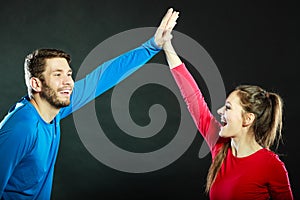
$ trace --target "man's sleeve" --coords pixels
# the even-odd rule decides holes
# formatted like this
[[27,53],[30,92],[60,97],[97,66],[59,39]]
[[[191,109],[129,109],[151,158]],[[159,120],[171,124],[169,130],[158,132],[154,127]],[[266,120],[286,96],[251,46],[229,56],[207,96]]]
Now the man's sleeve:
[[0,131],[0,200],[2,196],[8,182],[10,178],[14,171],[14,169],[26,154],[28,152],[32,149],[35,140],[33,132],[29,130],[28,125],[23,124],[19,123],[15,123],[14,126],[8,127],[2,127]]
[[74,88],[71,98],[71,104],[67,107],[61,109],[61,119],[67,116],[80,108],[117,84],[126,78],[142,66],[161,50],[161,48],[157,46],[154,40],[154,37],[153,37],[139,47],[106,62],[99,66],[93,71],[84,78],[76,82]]

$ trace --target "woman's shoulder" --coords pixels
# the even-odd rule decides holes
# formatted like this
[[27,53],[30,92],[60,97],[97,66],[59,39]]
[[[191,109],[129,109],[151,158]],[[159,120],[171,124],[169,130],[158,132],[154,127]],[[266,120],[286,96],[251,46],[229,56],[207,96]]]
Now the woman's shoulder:
[[284,166],[284,164],[282,160],[280,158],[278,154],[273,151],[269,149],[263,148],[260,152],[262,159],[264,159],[269,165],[270,166],[275,168],[277,166]]

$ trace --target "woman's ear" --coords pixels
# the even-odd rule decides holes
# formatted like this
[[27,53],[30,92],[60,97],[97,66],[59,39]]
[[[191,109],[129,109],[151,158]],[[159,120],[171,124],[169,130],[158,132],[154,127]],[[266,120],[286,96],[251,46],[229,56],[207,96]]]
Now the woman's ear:
[[30,85],[32,89],[36,92],[41,92],[42,88],[42,82],[40,81],[41,80],[35,77],[31,77],[33,78],[30,78]]
[[244,116],[243,126],[247,127],[245,126],[251,126],[255,119],[255,115],[252,113],[245,113]]

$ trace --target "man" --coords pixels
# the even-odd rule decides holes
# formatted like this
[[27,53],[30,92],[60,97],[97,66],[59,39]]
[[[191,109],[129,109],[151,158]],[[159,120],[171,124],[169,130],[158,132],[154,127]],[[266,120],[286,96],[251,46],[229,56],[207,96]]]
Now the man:
[[52,49],[39,49],[28,55],[25,59],[24,67],[25,71],[25,79],[28,90],[28,95],[24,97],[13,106],[0,124],[0,199],[40,199],[45,200],[50,199],[52,186],[54,167],[56,160],[59,145],[60,135],[60,120],[66,117],[118,83],[127,76],[140,67],[160,51],[163,44],[172,38],[171,32],[176,23],[178,15],[174,15],[173,9],[170,8],[162,20],[154,36],[149,40],[139,47],[119,56],[101,65],[83,79],[74,83],[70,66],[70,56],[66,53],[60,50]]

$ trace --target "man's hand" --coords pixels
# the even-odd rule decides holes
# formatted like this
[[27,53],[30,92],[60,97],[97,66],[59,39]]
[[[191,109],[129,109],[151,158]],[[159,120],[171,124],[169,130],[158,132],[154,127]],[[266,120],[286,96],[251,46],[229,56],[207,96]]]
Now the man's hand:
[[166,41],[170,41],[172,38],[172,37],[171,33],[176,24],[176,20],[177,20],[179,16],[179,12],[173,11],[173,8],[169,8],[167,12],[163,18],[154,36],[154,39],[157,45],[161,47],[163,46]]

